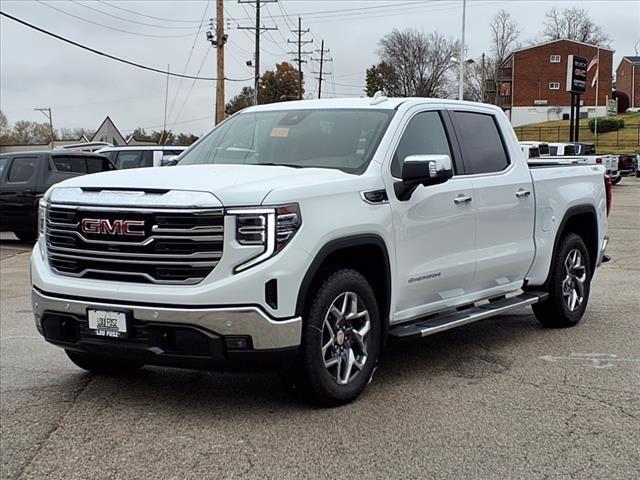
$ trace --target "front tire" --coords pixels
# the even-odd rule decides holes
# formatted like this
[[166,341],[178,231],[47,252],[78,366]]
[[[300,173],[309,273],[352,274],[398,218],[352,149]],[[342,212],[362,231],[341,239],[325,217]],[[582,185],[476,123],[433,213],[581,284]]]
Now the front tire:
[[364,275],[352,269],[341,269],[327,277],[315,294],[303,328],[302,339],[303,343],[301,354],[292,370],[284,375],[285,384],[293,390],[302,394],[303,398],[309,402],[321,406],[336,406],[350,403],[359,396],[369,382],[376,366],[380,350],[381,328],[380,314],[374,292]]
[[68,350],[65,351],[68,357],[75,365],[85,370],[96,374],[114,376],[129,374],[143,367],[143,364],[138,362],[101,358]]
[[548,285],[548,297],[545,301],[532,306],[535,316],[543,326],[551,328],[562,328],[574,326],[580,321],[587,306],[590,290],[590,285],[592,274],[590,260],[587,249],[581,237],[573,232],[562,238],[553,262]]
[[622,178],[622,177],[620,174],[612,179],[612,184],[615,185],[616,185],[621,182]]

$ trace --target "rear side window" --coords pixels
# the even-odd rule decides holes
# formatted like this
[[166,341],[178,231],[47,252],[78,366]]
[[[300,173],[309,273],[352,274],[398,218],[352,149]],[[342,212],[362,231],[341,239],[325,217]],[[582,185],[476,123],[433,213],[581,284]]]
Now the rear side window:
[[56,169],[58,172],[71,173],[83,174],[87,172],[86,167],[86,163],[84,157],[69,157],[53,156],[52,159]]
[[402,165],[406,157],[413,155],[447,154],[451,157],[451,153],[446,133],[439,112],[433,111],[416,114],[410,121],[403,134],[392,161],[391,168],[391,173],[394,177],[401,178]]
[[147,151],[142,151],[141,159],[139,165],[141,167],[152,167],[153,165],[153,156],[154,152],[150,150],[145,150]]
[[117,164],[118,168],[122,169],[139,168],[140,164],[141,151],[118,151]]
[[32,180],[37,170],[37,165],[38,157],[15,157],[12,163],[8,175],[7,181],[14,183],[26,183]]
[[106,156],[110,160],[113,162],[115,159],[117,152],[115,151],[107,151],[105,152],[100,152],[100,155]]
[[452,116],[460,145],[467,173],[476,174],[498,172],[504,170],[509,164],[509,159],[502,139],[493,115],[480,113],[454,111]]
[[106,171],[113,170],[114,168],[110,161],[104,158],[96,157],[86,157],[87,169],[87,173],[96,173]]
[[0,176],[2,176],[2,174],[6,165],[8,162],[8,158],[6,157],[0,157]]

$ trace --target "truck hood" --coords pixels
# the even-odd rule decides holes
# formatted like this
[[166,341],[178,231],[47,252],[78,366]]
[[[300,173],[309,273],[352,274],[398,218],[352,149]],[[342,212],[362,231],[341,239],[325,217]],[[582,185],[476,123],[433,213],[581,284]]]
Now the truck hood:
[[246,165],[186,165],[184,166],[130,169],[87,175],[65,181],[53,187],[77,187],[95,189],[153,190],[196,191],[212,193],[225,206],[241,206],[260,205],[271,191],[290,186],[302,187],[335,182],[354,176],[338,170],[319,168],[297,168],[274,166]]

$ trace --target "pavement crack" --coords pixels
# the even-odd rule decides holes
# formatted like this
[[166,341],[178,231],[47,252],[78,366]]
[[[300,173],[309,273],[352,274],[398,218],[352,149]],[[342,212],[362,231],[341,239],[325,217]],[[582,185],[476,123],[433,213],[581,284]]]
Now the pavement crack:
[[16,478],[21,479],[23,478],[27,470],[33,463],[52,437],[63,425],[69,413],[75,405],[78,398],[89,386],[95,377],[93,375],[89,375],[87,379],[78,386],[73,393],[72,398],[67,403],[69,404],[68,408],[61,414],[57,423],[47,433],[45,437],[38,445],[36,450],[28,461],[20,470]]

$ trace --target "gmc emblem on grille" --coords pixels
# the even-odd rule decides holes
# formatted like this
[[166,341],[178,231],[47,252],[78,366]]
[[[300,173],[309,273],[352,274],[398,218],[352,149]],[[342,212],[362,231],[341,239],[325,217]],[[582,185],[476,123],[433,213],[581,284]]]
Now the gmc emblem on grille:
[[118,219],[114,220],[104,219],[84,218],[81,223],[81,229],[83,233],[92,234],[104,234],[130,236],[144,236],[144,221],[132,220],[122,220]]

